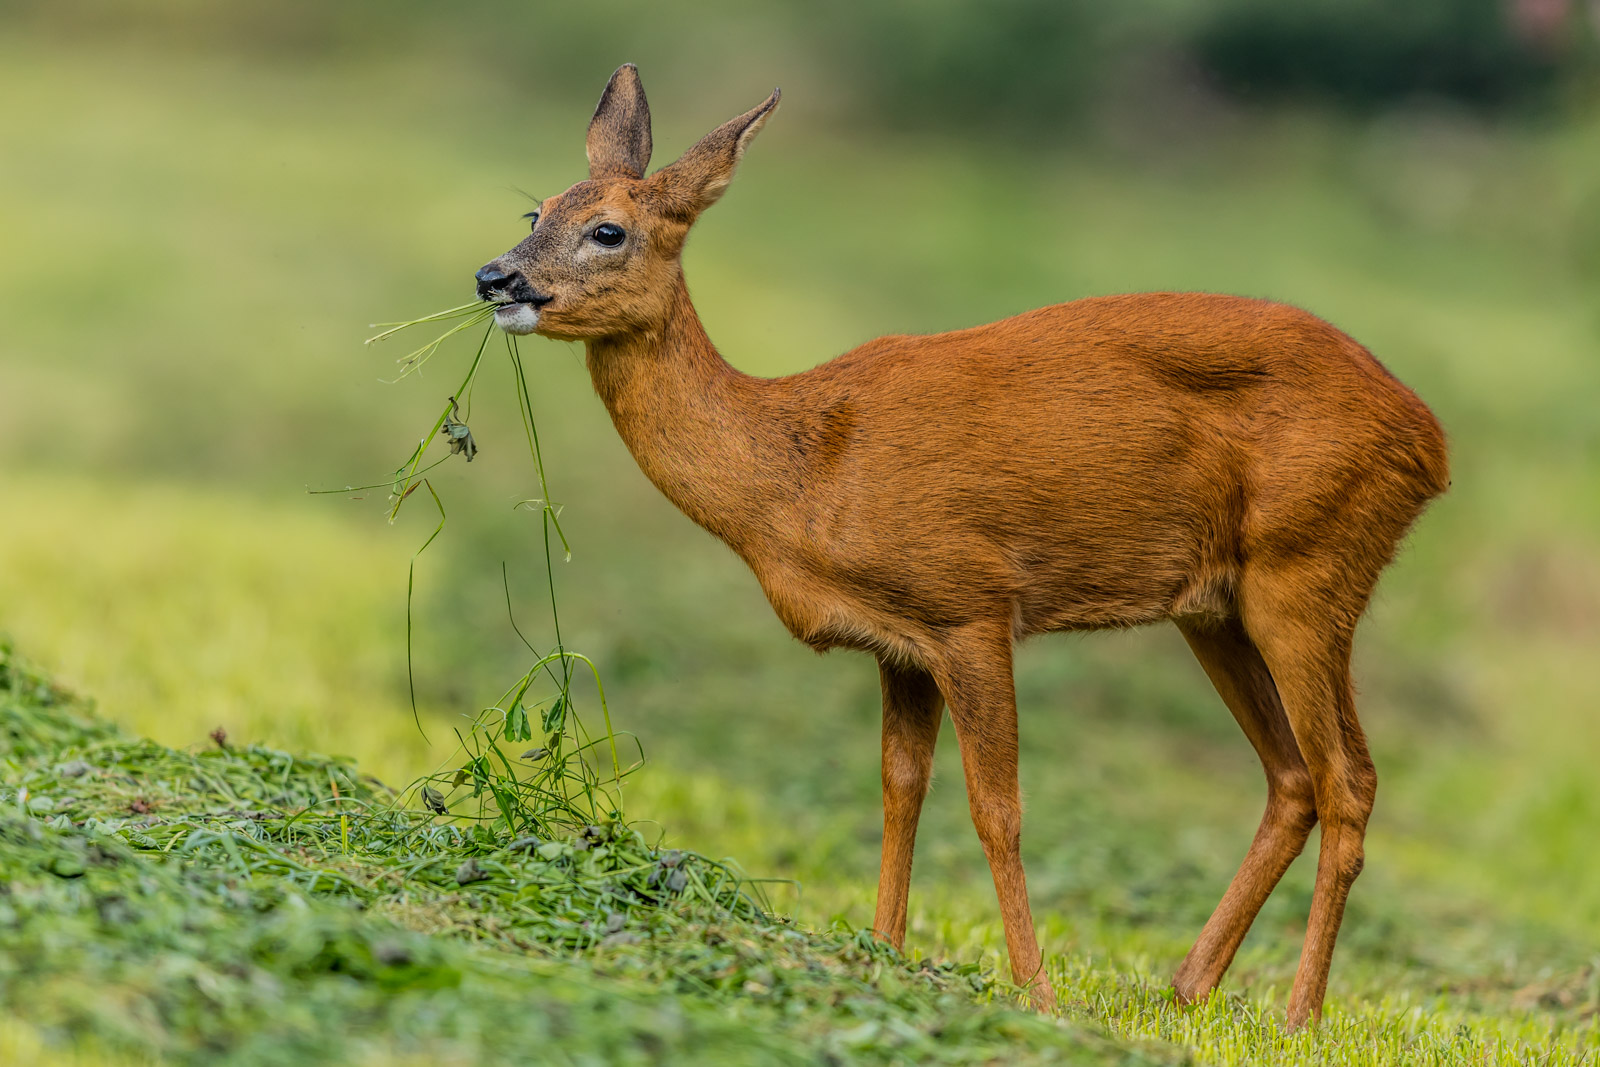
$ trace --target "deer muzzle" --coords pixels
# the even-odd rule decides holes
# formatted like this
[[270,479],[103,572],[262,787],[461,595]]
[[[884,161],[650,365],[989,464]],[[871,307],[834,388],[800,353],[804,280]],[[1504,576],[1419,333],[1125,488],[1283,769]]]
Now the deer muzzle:
[[519,271],[506,272],[496,261],[483,267],[475,273],[477,295],[482,300],[500,305],[495,314],[495,322],[505,332],[517,334],[531,334],[537,329],[540,308],[549,303],[553,297],[537,293]]

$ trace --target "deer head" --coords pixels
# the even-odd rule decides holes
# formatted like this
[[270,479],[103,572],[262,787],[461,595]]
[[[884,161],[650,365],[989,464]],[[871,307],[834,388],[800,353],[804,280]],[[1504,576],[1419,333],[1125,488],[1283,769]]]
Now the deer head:
[[476,273],[478,297],[503,305],[496,313],[496,324],[509,333],[535,333],[558,339],[592,339],[653,328],[667,317],[684,241],[693,222],[727,187],[747,146],[780,102],[777,89],[762,104],[711,131],[673,164],[645,177],[652,146],[650,112],[636,67],[627,63],[612,75],[589,126],[587,140],[589,178],[544,201],[530,214],[531,234]]

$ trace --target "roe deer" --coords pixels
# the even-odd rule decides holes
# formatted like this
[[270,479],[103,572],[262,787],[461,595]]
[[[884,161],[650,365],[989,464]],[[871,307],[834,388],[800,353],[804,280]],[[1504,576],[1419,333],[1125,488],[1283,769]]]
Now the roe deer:
[[652,142],[649,111],[636,68],[625,64],[609,80],[587,132],[588,179],[540,203],[527,238],[477,272],[477,289],[505,331],[584,341],[594,387],[644,474],[689,517],[726,543],[749,565],[786,628],[814,649],[855,648],[876,655],[882,684],[883,849],[874,930],[898,948],[903,943],[914,837],[945,704],[958,739],[973,821],[993,874],[1014,977],[1043,1009],[1055,1002],[1034,935],[1021,860],[1013,643],[1032,634],[1174,621],[1259,756],[1269,787],[1265,814],[1241,867],[1174,979],[1181,999],[1202,998],[1217,985],[1264,901],[1320,820],[1321,844],[1308,930],[1287,1013],[1293,1028],[1319,1015],[1346,897],[1359,871],[1376,778],[1353,701],[1349,670],[1353,633],[1381,571],[1426,503],[1449,485],[1444,435],[1428,408],[1351,338],[1306,311],[1259,300],[1185,292],[1090,298],[947,334],[882,337],[806,372],[768,381],[740,373],[722,359],[695,315],[679,260],[690,226],[725,190],[746,148],[778,105],[780,93],[708,134],[674,163],[646,177]]

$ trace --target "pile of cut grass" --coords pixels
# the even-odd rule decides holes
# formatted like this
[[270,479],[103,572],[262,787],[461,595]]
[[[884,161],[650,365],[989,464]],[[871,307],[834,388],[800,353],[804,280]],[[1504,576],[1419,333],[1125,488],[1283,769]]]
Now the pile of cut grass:
[[470,1063],[532,1059],[553,1063],[777,1062],[1149,1062],[1145,1054],[1076,1027],[1020,1011],[977,966],[916,966],[861,931],[806,932],[770,915],[732,868],[692,853],[657,849],[626,823],[575,825],[556,805],[527,810],[552,836],[518,835],[470,816],[444,816],[401,802],[422,790],[393,791],[343,759],[296,755],[218,738],[201,751],[181,751],[129,737],[0,645],[0,1014],[0,1059],[20,1063],[106,1056],[194,1063]]

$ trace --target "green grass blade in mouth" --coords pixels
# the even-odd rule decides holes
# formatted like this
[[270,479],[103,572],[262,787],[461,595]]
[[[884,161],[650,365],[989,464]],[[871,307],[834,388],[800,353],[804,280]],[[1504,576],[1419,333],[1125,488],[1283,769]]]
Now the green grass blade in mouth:
[[452,336],[492,318],[496,310],[495,305],[488,305],[466,316],[464,320],[432,340],[396,360],[401,369],[400,373],[394,381],[402,379],[419,370],[438,350],[442,344]]
[[410,320],[395,322],[371,323],[370,328],[383,328],[380,333],[366,339],[364,344],[373,344],[408,328],[425,323],[446,320],[452,318],[481,313],[485,306],[484,301],[474,301],[467,304]]

